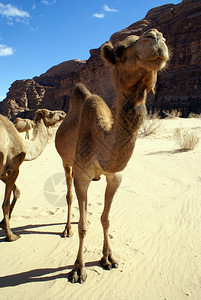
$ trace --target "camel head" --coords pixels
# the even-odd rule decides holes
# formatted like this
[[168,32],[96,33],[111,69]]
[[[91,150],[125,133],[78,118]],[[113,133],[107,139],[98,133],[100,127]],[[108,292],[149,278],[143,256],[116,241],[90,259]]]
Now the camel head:
[[161,70],[165,67],[166,63],[169,59],[168,49],[166,45],[165,40],[162,34],[158,30],[154,29],[150,29],[142,34],[140,37],[133,35],[129,36],[121,42],[119,42],[114,48],[111,42],[106,42],[102,47],[102,56],[106,62],[112,65],[114,73],[114,78],[117,88],[129,93],[133,93],[134,87],[140,83],[140,86],[144,85],[147,92],[155,87],[157,71]]
[[47,109],[38,109],[35,114],[34,120],[36,124],[39,120],[43,119],[44,123],[46,127],[52,126],[56,124],[60,121],[64,119],[66,114],[65,112],[61,111],[51,111]]

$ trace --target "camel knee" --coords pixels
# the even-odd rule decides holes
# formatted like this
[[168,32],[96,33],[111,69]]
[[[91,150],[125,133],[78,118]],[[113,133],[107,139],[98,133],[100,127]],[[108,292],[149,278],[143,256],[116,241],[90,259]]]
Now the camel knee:
[[78,227],[79,234],[80,238],[84,238],[85,237],[88,230],[88,226],[87,219],[84,223],[84,224],[79,222]]
[[102,215],[101,218],[101,222],[104,229],[108,229],[110,225],[110,222],[108,218],[104,217],[104,215]]
[[86,236],[87,230],[86,228],[80,228],[79,230],[79,234],[80,238],[84,238]]

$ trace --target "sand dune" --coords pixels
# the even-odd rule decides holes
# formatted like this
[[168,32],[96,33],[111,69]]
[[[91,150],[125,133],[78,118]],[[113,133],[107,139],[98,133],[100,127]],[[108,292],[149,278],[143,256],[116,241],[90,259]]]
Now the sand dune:
[[[111,246],[120,268],[109,271],[103,270],[98,263],[101,257],[103,236],[100,218],[102,212],[105,181],[103,177],[97,182],[92,182],[89,191],[88,217],[90,224],[85,241],[85,258],[88,277],[86,282],[82,285],[68,283],[67,276],[72,267],[77,253],[78,243],[77,223],[79,216],[77,201],[75,194],[72,211],[72,217],[74,236],[69,239],[61,238],[60,234],[63,230],[65,225],[67,212],[65,201],[65,182],[61,160],[55,149],[53,140],[48,144],[45,150],[37,160],[30,162],[24,162],[20,168],[20,174],[16,182],[21,190],[21,196],[14,210],[11,222],[11,226],[14,232],[20,234],[21,238],[17,241],[12,243],[5,242],[4,230],[0,230],[0,249],[1,253],[0,268],[0,298],[4,300],[11,299],[55,299],[119,299],[156,300],[160,299],[175,300],[191,299],[196,300],[201,300],[201,141],[193,151],[184,152],[178,151],[178,147],[172,137],[174,128],[181,127],[186,128],[198,134],[201,140],[201,119],[163,119],[156,134],[138,138],[133,156],[123,173],[123,180],[114,200],[111,212],[111,225],[110,232]],[[4,185],[1,181],[0,186],[1,191],[0,196],[2,202],[4,191]]]

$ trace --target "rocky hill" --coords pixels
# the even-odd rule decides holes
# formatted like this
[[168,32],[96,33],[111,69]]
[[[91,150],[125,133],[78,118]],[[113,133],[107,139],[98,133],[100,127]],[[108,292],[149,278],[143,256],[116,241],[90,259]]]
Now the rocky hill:
[[[179,5],[169,4],[151,9],[143,19],[120,31],[112,35],[111,40],[114,44],[132,34],[139,35],[146,30],[150,28],[155,28],[162,32],[167,41],[167,44],[171,52],[171,59],[168,66],[165,71],[158,74],[158,80],[155,94],[149,94],[148,99],[148,108],[154,109],[162,111],[176,109],[182,112],[182,116],[187,116],[190,112],[201,113],[201,40],[200,36],[201,26],[201,0],[183,0]],[[96,93],[105,99],[108,104],[112,106],[115,94],[108,66],[105,66],[100,56],[100,48],[90,50],[90,58],[86,61],[76,60],[64,62],[49,69],[46,73],[32,79],[22,80],[15,81],[11,86],[5,100],[0,103],[0,112],[13,120],[17,115],[31,117],[37,108],[61,109],[67,111],[73,88],[77,82],[83,82],[91,92]]]

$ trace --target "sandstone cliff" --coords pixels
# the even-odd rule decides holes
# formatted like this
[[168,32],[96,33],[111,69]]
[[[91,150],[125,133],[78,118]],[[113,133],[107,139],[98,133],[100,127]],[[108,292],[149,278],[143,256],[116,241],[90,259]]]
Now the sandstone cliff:
[[[167,41],[167,45],[171,51],[171,59],[165,72],[159,73],[155,96],[149,93],[148,100],[148,106],[153,110],[168,110],[177,109],[181,111],[183,116],[187,116],[190,112],[201,113],[201,40],[200,36],[201,26],[201,0],[184,0],[178,5],[169,4],[154,8],[149,11],[143,20],[137,22],[111,36],[112,43],[116,43],[131,34],[139,35],[144,31],[150,28],[156,28],[162,32]],[[0,105],[0,112],[12,119],[17,115],[32,117],[34,110],[38,108],[61,109],[67,111],[73,88],[77,82],[84,82],[91,92],[96,93],[103,97],[108,104],[112,106],[115,94],[108,66],[105,66],[100,56],[100,48],[90,50],[90,58],[86,61],[75,60],[62,63],[49,69],[46,73],[32,79],[15,81],[11,86],[6,98]]]

